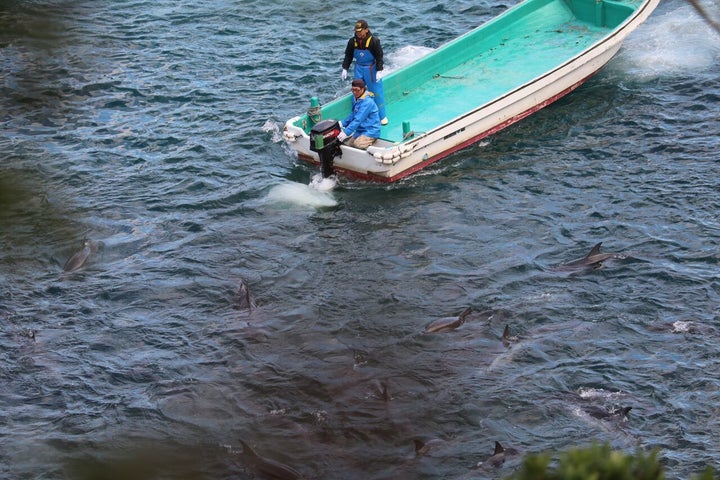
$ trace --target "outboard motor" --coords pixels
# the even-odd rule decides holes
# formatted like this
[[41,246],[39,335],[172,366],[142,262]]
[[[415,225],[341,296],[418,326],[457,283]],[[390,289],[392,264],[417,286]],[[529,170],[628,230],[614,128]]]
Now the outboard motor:
[[313,126],[310,133],[310,150],[318,153],[321,163],[323,179],[334,174],[333,165],[334,157],[341,154],[340,145],[342,144],[336,139],[342,130],[338,121],[332,119],[328,119],[320,122]]

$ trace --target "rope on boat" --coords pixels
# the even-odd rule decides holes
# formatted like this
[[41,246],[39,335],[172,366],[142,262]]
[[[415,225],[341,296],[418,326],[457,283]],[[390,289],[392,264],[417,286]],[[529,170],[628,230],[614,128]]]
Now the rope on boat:
[[464,76],[450,76],[444,75],[437,73],[439,74],[434,74],[433,77],[435,79],[441,78],[443,79],[462,80],[466,79],[466,77]]
[[318,123],[322,120],[321,107],[319,106],[308,107],[307,113],[309,117],[313,123]]

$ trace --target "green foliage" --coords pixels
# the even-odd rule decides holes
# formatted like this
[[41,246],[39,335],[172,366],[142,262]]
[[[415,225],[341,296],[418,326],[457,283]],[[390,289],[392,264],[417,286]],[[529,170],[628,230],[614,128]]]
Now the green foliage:
[[694,480],[716,480],[720,478],[720,476],[716,476],[713,468],[708,466],[703,473],[700,474],[695,477],[694,476]]
[[[648,455],[639,450],[634,454],[629,454],[616,450],[612,450],[608,444],[600,445],[594,444],[590,447],[572,449],[561,454],[557,462],[551,465],[553,457],[548,453],[527,455],[520,469],[506,480],[663,480],[665,476],[664,471],[658,460],[658,450],[654,450]],[[712,467],[707,467],[704,472],[692,477],[692,480],[720,480],[718,476]]]
[[553,468],[550,467],[551,457],[547,454],[530,455],[526,457],[522,466],[519,471],[509,478],[514,480],[664,480],[664,472],[657,458],[657,450],[647,455],[640,451],[633,455],[613,450],[607,445],[594,445],[587,448],[573,449],[561,454],[557,463]]

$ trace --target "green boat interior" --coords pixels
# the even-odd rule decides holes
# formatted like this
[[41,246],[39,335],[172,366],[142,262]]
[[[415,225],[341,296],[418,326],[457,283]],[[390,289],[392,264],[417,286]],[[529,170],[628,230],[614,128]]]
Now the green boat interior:
[[[401,143],[450,121],[534,79],[577,55],[609,34],[635,11],[640,2],[629,0],[623,2],[612,0],[530,0],[516,6],[481,26],[457,38],[409,65],[386,76],[383,80],[387,113],[390,123],[382,128],[379,146]],[[308,132],[317,121],[332,118],[342,120],[349,112],[351,104],[350,95],[346,95],[321,107],[321,117],[304,115],[294,124]]]

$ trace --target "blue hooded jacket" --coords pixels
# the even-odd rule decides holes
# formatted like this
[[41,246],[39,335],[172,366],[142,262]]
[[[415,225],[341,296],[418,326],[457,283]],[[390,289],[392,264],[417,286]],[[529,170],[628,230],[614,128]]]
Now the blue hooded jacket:
[[352,111],[342,122],[345,133],[349,136],[353,136],[357,137],[363,135],[372,138],[379,138],[381,125],[377,107],[371,93],[366,90],[359,98],[352,97]]

